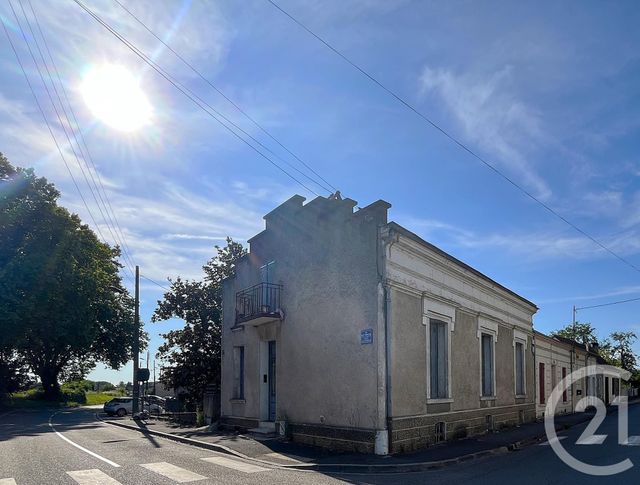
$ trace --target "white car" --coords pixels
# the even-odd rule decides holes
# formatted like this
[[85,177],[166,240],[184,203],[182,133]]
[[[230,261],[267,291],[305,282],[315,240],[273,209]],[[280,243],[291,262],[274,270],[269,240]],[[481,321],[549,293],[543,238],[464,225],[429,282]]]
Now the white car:
[[[116,415],[122,417],[132,413],[133,403],[133,397],[118,397],[106,402],[103,407],[104,412],[109,415]],[[164,408],[157,399],[147,399],[153,396],[149,396],[145,397],[141,397],[139,402],[140,410],[148,411],[153,414],[160,414],[164,413]]]

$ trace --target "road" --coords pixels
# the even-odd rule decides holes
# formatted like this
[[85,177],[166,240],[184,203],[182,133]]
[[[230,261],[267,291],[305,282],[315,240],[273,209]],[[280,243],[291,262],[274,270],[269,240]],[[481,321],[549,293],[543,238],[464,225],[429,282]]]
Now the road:
[[[461,484],[539,484],[594,483],[638,482],[640,475],[640,446],[622,446],[617,444],[617,414],[608,416],[597,433],[609,435],[602,445],[575,445],[585,426],[575,428],[562,435],[560,442],[575,456],[591,464],[603,465],[629,458],[637,465],[625,473],[611,477],[595,477],[576,472],[560,461],[548,444],[534,445],[520,451],[421,473],[375,475],[327,475],[322,473],[281,470],[224,455],[105,424],[95,418],[95,409],[79,408],[56,412],[50,411],[16,412],[0,416],[0,485],[47,484],[115,485],[120,484],[167,484],[195,482],[199,484],[337,484],[341,483],[364,484]],[[629,435],[640,435],[640,406],[631,406]]]

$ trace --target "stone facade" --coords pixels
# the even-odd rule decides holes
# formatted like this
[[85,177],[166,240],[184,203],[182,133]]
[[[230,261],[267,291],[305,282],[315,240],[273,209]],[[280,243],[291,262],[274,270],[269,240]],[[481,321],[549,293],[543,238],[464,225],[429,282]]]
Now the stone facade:
[[[250,253],[237,264],[235,276],[224,281],[223,289],[222,422],[230,426],[267,426],[277,422],[280,430],[299,442],[345,450],[384,454],[414,450],[444,440],[459,438],[532,420],[536,414],[532,318],[537,306],[395,223],[386,222],[389,204],[381,200],[354,212],[355,201],[319,198],[303,205],[304,198],[295,196],[265,216],[266,229],[250,240]],[[261,302],[251,315],[237,307],[257,297]],[[267,287],[278,291],[278,308],[271,308],[272,297],[264,294]]]

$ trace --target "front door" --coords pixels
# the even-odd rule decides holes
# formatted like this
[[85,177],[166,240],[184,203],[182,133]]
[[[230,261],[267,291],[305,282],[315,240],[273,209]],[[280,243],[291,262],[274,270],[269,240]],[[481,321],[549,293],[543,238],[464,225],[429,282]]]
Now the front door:
[[269,421],[275,421],[276,417],[276,341],[268,341],[268,375],[269,397],[269,405],[268,409]]

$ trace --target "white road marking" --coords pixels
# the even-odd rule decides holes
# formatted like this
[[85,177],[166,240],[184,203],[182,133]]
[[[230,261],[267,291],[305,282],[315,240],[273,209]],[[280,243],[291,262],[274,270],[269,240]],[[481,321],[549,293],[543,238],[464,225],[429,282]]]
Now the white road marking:
[[303,463],[301,461],[286,455],[280,453],[274,452],[273,453],[269,453],[262,456],[272,458],[288,461],[295,463]]
[[67,474],[80,485],[122,485],[122,484],[98,469],[88,469],[90,470],[68,471]]
[[269,471],[270,469],[247,463],[242,462],[227,458],[223,457],[219,457],[214,457],[201,458],[202,460],[218,465],[228,468],[240,471],[246,473],[254,473],[266,471]]
[[17,485],[16,482],[13,478],[7,478],[3,479],[0,479],[0,485]]
[[565,436],[558,436],[560,437],[555,437],[550,440],[544,442],[539,444],[538,446],[548,446],[552,443],[556,443],[562,440],[568,438]]
[[54,413],[49,419],[49,425],[52,429],[56,435],[73,446],[90,455],[114,467],[120,467],[120,465],[85,448],[69,439],[56,430],[52,423],[52,418],[58,413]]
[[[627,442],[623,444],[626,446],[640,446],[640,436],[629,436]],[[1,484],[1,480],[0,482]]]
[[578,445],[599,445],[603,443],[607,437],[607,435],[592,435],[588,437],[583,439],[579,439],[576,443]]
[[140,466],[166,477],[179,483],[191,482],[206,479],[207,477],[198,474],[166,462],[160,462],[156,463],[142,464]]

